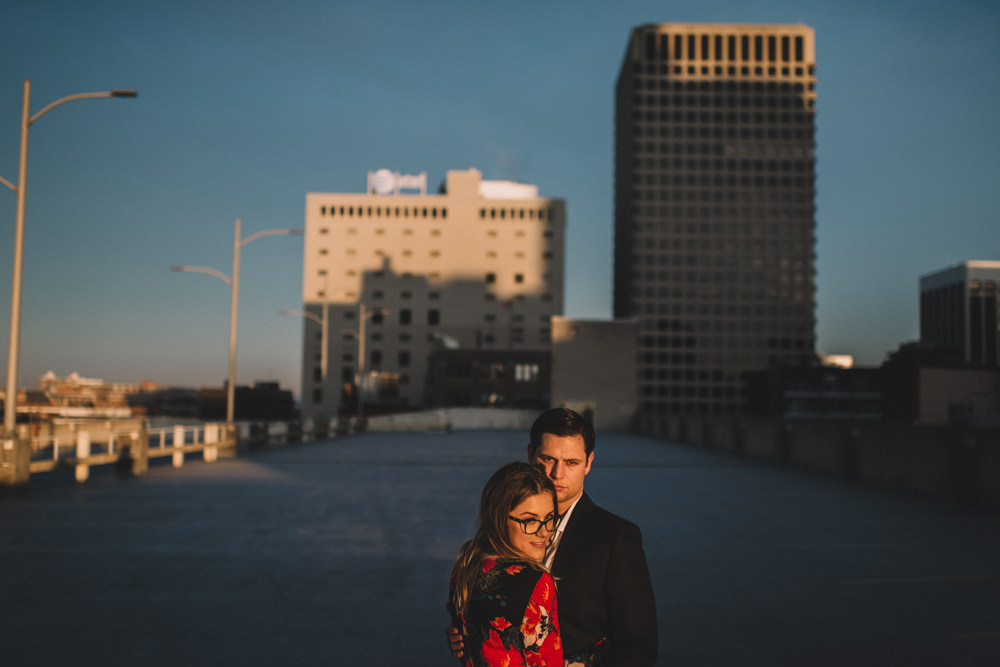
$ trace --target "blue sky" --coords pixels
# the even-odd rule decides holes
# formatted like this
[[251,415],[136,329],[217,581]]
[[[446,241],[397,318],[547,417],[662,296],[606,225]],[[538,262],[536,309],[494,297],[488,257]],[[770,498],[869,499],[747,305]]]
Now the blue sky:
[[[138,89],[137,100],[85,100],[54,109],[31,128],[19,383],[33,387],[48,369],[127,383],[146,379],[181,386],[219,385],[227,373],[229,298],[227,285],[206,275],[169,273],[171,264],[203,265],[231,273],[234,219],[242,218],[244,236],[264,229],[302,227],[306,192],[363,192],[367,171],[383,167],[408,173],[426,172],[436,186],[450,169],[479,168],[487,179],[512,179],[539,185],[541,194],[568,200],[567,316],[610,318],[611,308],[614,84],[631,27],[656,21],[805,23],[816,29],[818,61],[817,143],[817,331],[819,352],[853,354],[860,364],[877,364],[901,342],[918,338],[918,276],[967,259],[1000,259],[999,131],[994,116],[1000,104],[1000,4],[991,1],[707,0],[696,2],[488,2],[484,0],[360,3],[330,1],[244,2],[7,0],[0,28],[0,175],[16,182],[22,81],[32,79],[32,111],[68,94],[117,88]],[[238,383],[275,379],[298,392],[303,319],[278,315],[280,310],[301,308],[302,240],[295,236],[256,240],[242,251]],[[15,196],[0,187],[0,344],[6,353]]]

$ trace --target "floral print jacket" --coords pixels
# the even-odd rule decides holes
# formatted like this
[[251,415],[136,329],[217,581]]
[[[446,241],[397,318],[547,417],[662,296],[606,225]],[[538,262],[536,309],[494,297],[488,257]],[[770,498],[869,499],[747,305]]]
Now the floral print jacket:
[[547,573],[534,569],[522,561],[483,558],[480,563],[480,571],[473,587],[465,617],[452,620],[467,638],[464,667],[523,666],[560,667],[564,664],[558,622],[556,590],[552,577]]

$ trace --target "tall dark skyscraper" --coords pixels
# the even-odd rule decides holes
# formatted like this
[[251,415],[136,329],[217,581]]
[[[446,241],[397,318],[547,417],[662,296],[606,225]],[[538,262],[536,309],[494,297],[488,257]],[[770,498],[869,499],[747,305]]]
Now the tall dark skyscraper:
[[805,25],[665,24],[642,25],[632,31],[617,85],[616,140],[614,316],[639,318],[638,387],[640,416],[736,414],[744,403],[742,373],[782,363],[800,363],[814,356],[815,262],[814,152],[815,58],[814,31]]

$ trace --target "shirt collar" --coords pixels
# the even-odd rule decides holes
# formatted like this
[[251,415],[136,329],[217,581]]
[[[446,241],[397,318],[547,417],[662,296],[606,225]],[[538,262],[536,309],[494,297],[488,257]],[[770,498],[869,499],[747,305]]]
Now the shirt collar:
[[581,494],[572,504],[566,512],[560,519],[560,521],[556,528],[556,532],[560,533],[564,532],[565,529],[575,508],[584,495]]

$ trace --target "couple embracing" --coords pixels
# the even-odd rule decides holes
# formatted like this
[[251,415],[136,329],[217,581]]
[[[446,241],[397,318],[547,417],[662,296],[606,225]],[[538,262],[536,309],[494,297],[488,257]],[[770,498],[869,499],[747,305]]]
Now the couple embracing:
[[584,482],[594,460],[594,431],[590,423],[571,410],[557,407],[542,414],[532,426],[528,448],[528,463],[511,463],[500,468],[488,481],[481,496],[477,532],[462,548],[453,572],[448,606],[453,618],[448,638],[454,655],[468,667],[500,665],[586,666],[621,667],[654,664],[658,648],[656,609],[639,527],[600,508],[584,492]]

